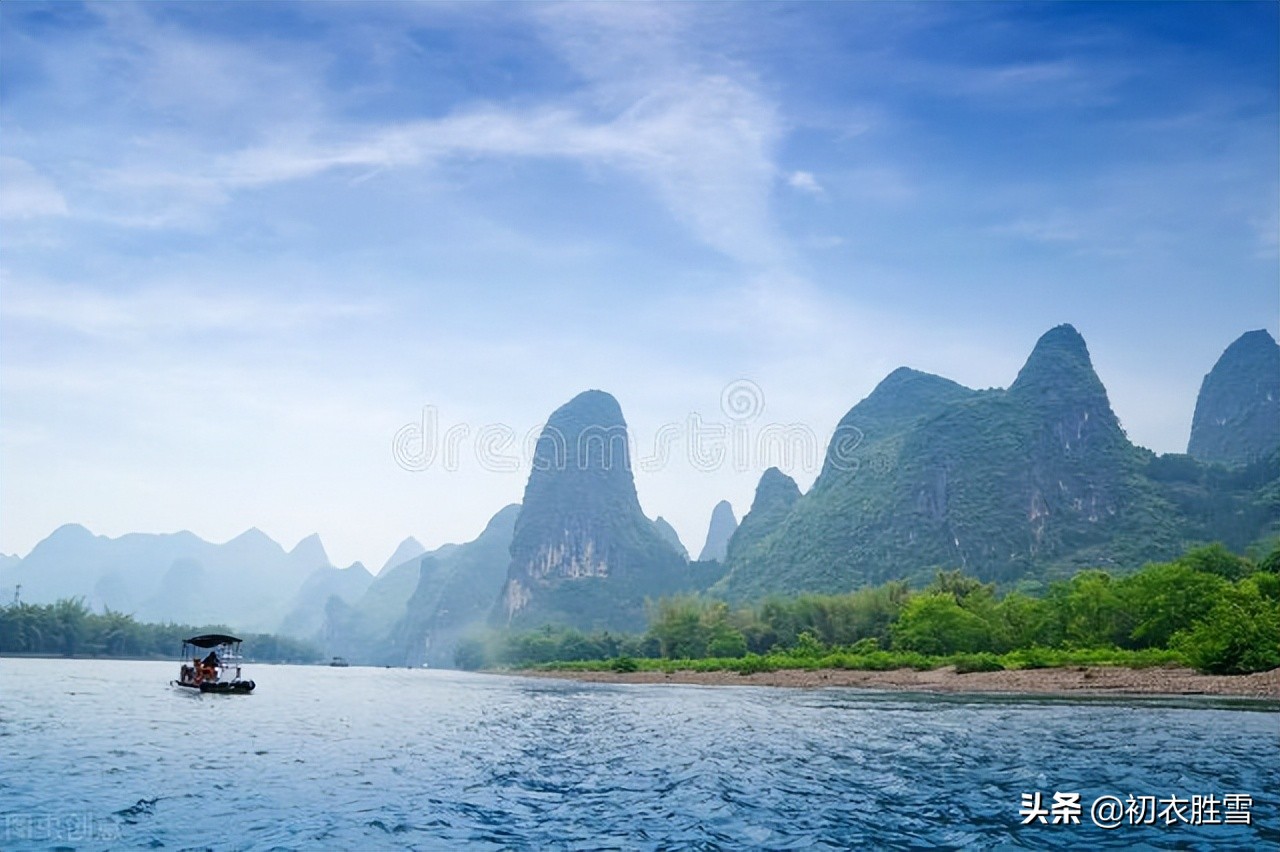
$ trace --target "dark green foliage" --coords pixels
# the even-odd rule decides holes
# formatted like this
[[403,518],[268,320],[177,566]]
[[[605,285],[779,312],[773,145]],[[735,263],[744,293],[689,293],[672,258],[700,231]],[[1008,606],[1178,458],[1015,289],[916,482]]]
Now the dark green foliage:
[[1111,575],[1097,569],[1079,572],[1068,581],[1053,584],[1047,597],[1053,616],[1054,631],[1050,637],[1065,646],[1083,648],[1121,645],[1133,631],[1133,615],[1127,608]]
[[636,658],[656,653],[656,646],[641,637],[613,635],[607,632],[584,633],[578,630],[547,625],[536,630],[523,632],[490,631],[465,637],[457,645],[454,662],[457,667],[466,670],[505,668],[529,668],[561,661],[612,661],[618,658]]
[[1121,582],[1120,594],[1128,611],[1132,614],[1133,627],[1128,638],[1138,646],[1167,647],[1177,631],[1205,618],[1217,602],[1222,599],[1229,583],[1215,572],[1197,569],[1183,560],[1174,563],[1153,565]]
[[751,550],[779,527],[801,496],[799,489],[795,481],[775,467],[770,467],[763,474],[758,483],[751,508],[733,533],[726,548],[726,561],[731,562],[740,555]]
[[1246,578],[1231,588],[1214,605],[1204,618],[1174,637],[1173,645],[1183,652],[1197,669],[1214,674],[1242,674],[1280,667],[1280,604],[1263,594],[1259,583],[1252,578]]
[[1238,580],[1251,573],[1256,568],[1248,559],[1233,553],[1219,542],[1193,549],[1179,558],[1175,563],[1200,573],[1214,574],[1227,580],[1233,581]]
[[1266,330],[1247,332],[1230,345],[1204,379],[1197,399],[1187,453],[1204,461],[1232,465],[1245,464],[1275,453],[1280,447],[1280,347]]
[[955,571],[938,572],[930,584],[916,593],[900,582],[837,596],[805,595],[791,600],[771,599],[752,609],[731,610],[724,602],[698,597],[666,598],[651,608],[650,628],[644,639],[596,637],[548,630],[505,637],[503,649],[488,656],[497,665],[547,664],[612,659],[611,647],[625,648],[641,669],[675,666],[698,669],[728,669],[748,673],[786,668],[931,668],[949,664],[964,672],[1071,665],[1157,665],[1188,662],[1209,673],[1246,673],[1280,666],[1280,576],[1218,546],[1197,548],[1173,563],[1152,564],[1123,578],[1092,568],[1051,584],[1042,598],[1015,591],[998,597],[994,585]]
[[674,598],[661,601],[653,614],[649,636],[656,640],[660,654],[668,658],[694,658],[707,656],[732,658],[745,656],[749,648],[744,633],[731,622],[728,608],[722,603],[707,603],[694,598]]
[[990,653],[979,653],[977,654],[965,654],[957,656],[953,664],[957,673],[1000,671],[1006,668],[997,655]]
[[959,652],[977,652],[990,650],[992,646],[991,625],[980,617],[961,607],[953,596],[945,593],[929,593],[911,597],[893,627],[894,647],[936,656],[953,654]]
[[1258,568],[1260,572],[1264,572],[1276,575],[1280,575],[1280,541],[1273,544],[1270,550],[1258,563]]
[[[75,598],[44,605],[18,603],[0,607],[0,653],[57,654],[69,656],[118,657],[176,657],[185,638],[202,633],[228,633],[232,630],[224,625],[207,625],[199,627],[169,623],[160,624],[135,621],[132,616],[107,609],[100,614],[90,611],[82,599]],[[320,659],[320,651],[313,646],[284,636],[269,634],[241,634],[245,656],[252,660],[279,662],[313,662]]]

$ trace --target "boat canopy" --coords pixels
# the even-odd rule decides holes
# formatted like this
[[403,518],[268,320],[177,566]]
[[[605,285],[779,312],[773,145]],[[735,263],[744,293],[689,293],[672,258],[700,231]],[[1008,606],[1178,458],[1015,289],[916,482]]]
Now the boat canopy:
[[221,645],[238,644],[242,641],[236,637],[224,634],[203,634],[184,640],[184,644],[194,646],[200,648],[213,648]]

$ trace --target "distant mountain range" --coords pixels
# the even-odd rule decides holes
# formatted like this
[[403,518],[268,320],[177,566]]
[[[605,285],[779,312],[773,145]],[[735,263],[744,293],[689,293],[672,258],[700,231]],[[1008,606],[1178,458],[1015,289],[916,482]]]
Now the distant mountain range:
[[318,537],[312,536],[303,540],[290,552],[255,528],[223,544],[210,543],[189,532],[166,534],[130,534],[115,538],[95,535],[81,525],[69,524],[58,528],[24,557],[0,568],[0,589],[9,590],[20,584],[23,601],[48,602],[64,597],[84,597],[90,605],[131,613],[143,620],[231,624],[245,630],[276,630],[294,598],[313,571],[333,568]]
[[634,488],[625,420],[616,399],[601,390],[585,391],[552,413],[539,439],[523,502],[498,511],[475,540],[429,551],[408,538],[375,576],[359,564],[335,568],[315,535],[288,551],[256,529],[218,545],[191,534],[96,536],[77,524],[60,527],[25,557],[0,556],[0,594],[21,583],[23,601],[46,602],[71,595],[145,619],[224,624],[239,630],[278,631],[319,642],[326,652],[360,662],[449,666],[460,637],[480,627],[525,629],[548,623],[622,632],[644,629],[647,602],[672,593],[705,592],[737,602],[806,591],[838,592],[889,579],[927,580],[938,568],[961,568],[980,578],[1032,589],[1084,566],[1128,569],[1171,556],[1195,542],[1220,540],[1236,550],[1280,533],[1280,348],[1266,331],[1248,332],[1228,348],[1201,385],[1187,454],[1158,455],[1133,445],[1122,430],[1080,335],[1067,324],[1045,333],[1008,389],[978,391],[908,367],[895,370],[840,420],[815,485],[806,493],[776,467],[763,472],[749,510],[739,524],[727,501],[715,506],[700,559],[693,562],[669,523],[643,515]]

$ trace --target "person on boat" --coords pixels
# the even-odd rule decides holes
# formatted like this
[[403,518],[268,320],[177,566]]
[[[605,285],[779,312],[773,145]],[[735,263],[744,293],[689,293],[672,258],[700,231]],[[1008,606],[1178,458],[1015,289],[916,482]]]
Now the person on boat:
[[203,661],[204,665],[211,668],[215,668],[219,665],[220,661],[215,651],[212,649]]

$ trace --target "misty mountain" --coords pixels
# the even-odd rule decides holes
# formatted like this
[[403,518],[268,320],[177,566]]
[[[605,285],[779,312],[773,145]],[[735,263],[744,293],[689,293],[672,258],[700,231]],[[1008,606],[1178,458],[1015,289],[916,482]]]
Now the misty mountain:
[[463,631],[482,624],[493,607],[505,579],[513,528],[520,508],[513,504],[496,513],[476,540],[463,544],[449,544],[386,570],[370,582],[363,595],[353,601],[334,596],[325,601],[322,630],[317,638],[327,654],[342,656],[354,662],[395,665],[428,663],[439,666],[452,666],[453,647]]
[[361,562],[355,562],[351,566],[341,569],[330,566],[318,568],[308,577],[293,599],[287,613],[281,621],[278,628],[280,633],[300,638],[310,638],[318,634],[323,626],[325,607],[330,597],[336,597],[349,604],[359,600],[373,581],[373,576]]
[[689,553],[680,540],[677,531],[662,517],[658,515],[653,522],[655,530],[661,538],[669,544],[687,560]]
[[312,571],[328,565],[328,558],[317,536],[307,537],[291,553],[257,529],[251,529],[223,544],[210,543],[187,531],[169,534],[132,533],[115,538],[95,535],[79,524],[67,524],[54,531],[25,557],[4,567],[0,576],[0,589],[9,590],[20,583],[22,601],[46,604],[65,597],[83,597],[92,608],[107,606],[148,621],[222,622],[244,630],[271,630],[277,626],[290,601]]
[[729,542],[737,528],[738,522],[733,512],[731,504],[727,501],[722,500],[714,507],[710,521],[703,549],[698,557],[698,561],[725,561]]
[[391,556],[378,571],[379,576],[389,569],[417,559],[426,553],[425,547],[415,538],[411,536],[401,542]]
[[426,664],[433,667],[452,667],[458,642],[468,631],[484,626],[503,587],[510,558],[510,547],[520,506],[513,503],[494,515],[478,538],[457,548],[446,556],[434,559],[436,566],[422,565],[417,586],[406,607],[405,617],[392,633],[402,661],[409,665]]

